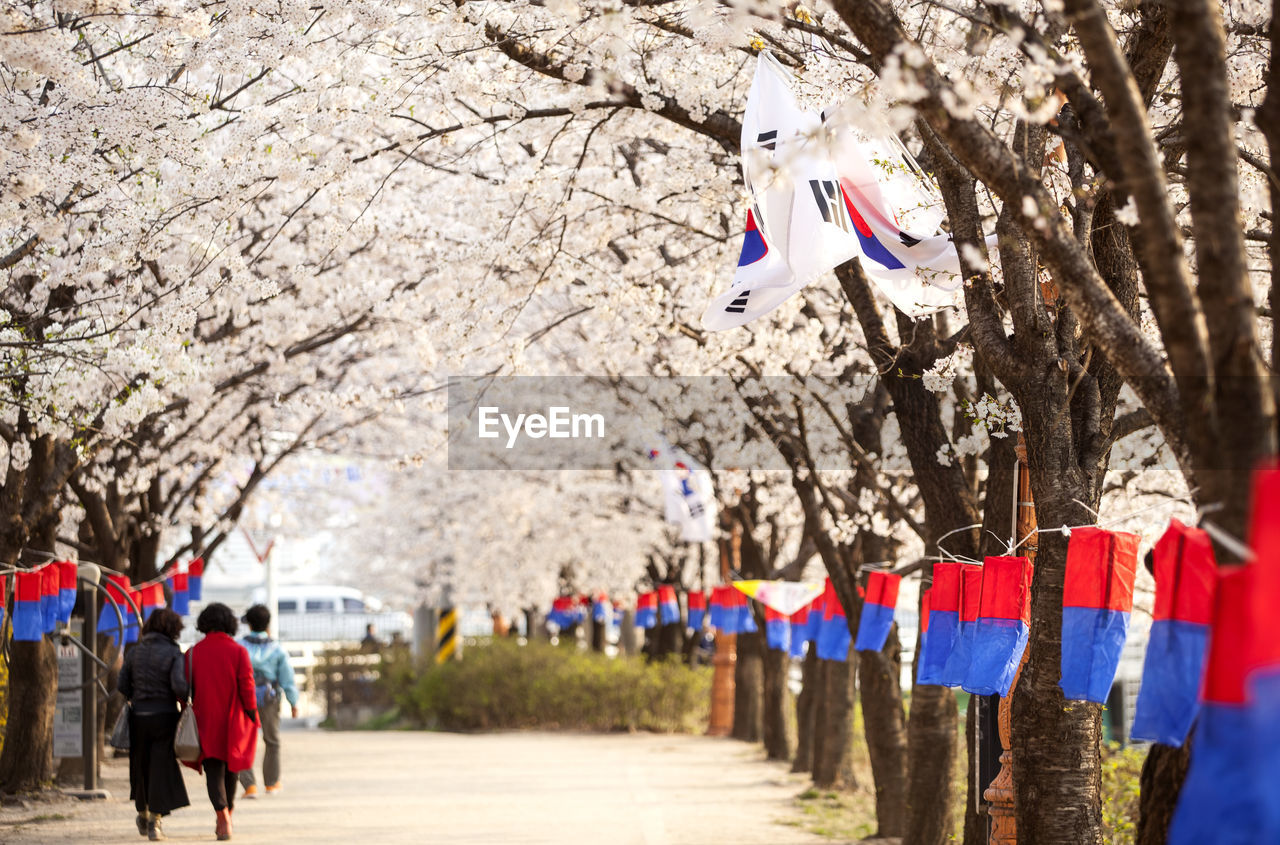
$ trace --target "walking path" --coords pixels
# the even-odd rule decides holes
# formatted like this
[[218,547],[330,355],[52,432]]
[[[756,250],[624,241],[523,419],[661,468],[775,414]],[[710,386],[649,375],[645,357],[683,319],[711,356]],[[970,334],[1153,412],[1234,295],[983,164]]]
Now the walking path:
[[[794,827],[799,817],[790,800],[805,787],[805,780],[787,774],[785,766],[764,762],[759,747],[732,741],[689,736],[514,733],[474,735],[415,732],[331,732],[296,730],[284,732],[284,788],[279,794],[236,802],[233,841],[247,843],[307,842],[324,843],[545,843],[555,845],[582,842],[646,845],[731,843],[735,845],[814,845],[831,842]],[[108,802],[34,803],[30,809],[0,808],[0,843],[140,843],[128,794],[127,760],[110,760],[104,766],[104,785],[114,796]],[[187,770],[187,787],[193,806],[175,812],[165,822],[165,831],[173,841],[213,841],[214,816],[201,777]]]

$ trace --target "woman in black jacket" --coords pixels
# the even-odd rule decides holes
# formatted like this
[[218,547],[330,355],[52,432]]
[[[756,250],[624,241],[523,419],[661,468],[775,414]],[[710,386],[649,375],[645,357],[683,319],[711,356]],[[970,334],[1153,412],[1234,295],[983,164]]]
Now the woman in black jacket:
[[190,804],[174,749],[174,741],[179,715],[178,704],[187,698],[188,684],[184,672],[182,653],[177,641],[184,624],[179,615],[165,607],[153,611],[143,626],[139,642],[126,656],[116,685],[132,706],[129,747],[131,798],[136,802],[138,832],[152,840],[165,839],[159,819],[173,810]]

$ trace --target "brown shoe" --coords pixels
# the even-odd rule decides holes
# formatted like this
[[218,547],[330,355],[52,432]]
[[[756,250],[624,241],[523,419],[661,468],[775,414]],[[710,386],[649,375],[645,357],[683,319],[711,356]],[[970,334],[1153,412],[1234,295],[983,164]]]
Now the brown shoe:
[[217,810],[215,832],[218,841],[223,841],[231,839],[232,834],[231,829],[231,818],[230,813],[227,809]]

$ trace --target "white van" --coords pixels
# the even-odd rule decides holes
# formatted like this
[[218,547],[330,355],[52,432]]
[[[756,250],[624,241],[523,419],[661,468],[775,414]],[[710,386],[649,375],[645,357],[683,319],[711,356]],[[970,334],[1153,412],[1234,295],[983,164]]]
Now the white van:
[[[281,585],[277,590],[276,636],[283,643],[305,641],[358,643],[365,637],[367,625],[374,624],[374,635],[385,644],[394,634],[399,634],[406,642],[412,639],[412,618],[408,613],[385,609],[382,603],[354,588],[332,585]],[[266,592],[261,588],[253,592],[252,600],[255,604],[265,602]]]

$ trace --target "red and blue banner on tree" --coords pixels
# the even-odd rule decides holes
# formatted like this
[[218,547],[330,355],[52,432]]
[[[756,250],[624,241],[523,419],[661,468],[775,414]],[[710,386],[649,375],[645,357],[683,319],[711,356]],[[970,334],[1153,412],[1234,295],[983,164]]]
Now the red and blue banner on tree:
[[1063,599],[1061,670],[1060,686],[1066,698],[1104,703],[1111,689],[1127,634],[1132,607],[1139,538],[1133,534],[1109,531],[1094,527],[1072,528],[1068,549]]
[[735,588],[731,588],[731,595],[737,610],[737,629],[735,633],[741,634],[758,632],[759,628],[752,610],[750,601],[747,596]]
[[62,561],[53,565],[58,568],[59,577],[58,620],[64,624],[69,623],[75,605],[77,589],[78,565],[73,562]]
[[45,633],[51,633],[56,629],[59,613],[61,577],[58,566],[54,563],[44,564],[38,571],[41,573],[41,603],[43,628]]
[[640,594],[637,601],[636,626],[646,629],[655,628],[658,623],[658,605],[656,592],[646,592]]
[[817,639],[817,653],[819,658],[843,662],[847,661],[851,637],[848,627],[846,615],[837,595],[832,581],[828,577],[822,598],[823,606],[822,620]]
[[44,634],[43,613],[41,603],[43,574],[39,571],[26,570],[15,573],[14,580],[14,605],[12,623],[14,640],[25,642],[39,641]]
[[710,626],[718,632],[724,632],[726,627],[725,621],[727,613],[725,602],[727,590],[732,588],[721,585],[712,588],[708,613]]
[[960,603],[961,597],[961,577],[960,562],[943,561],[935,564],[933,570],[933,585],[930,591],[930,602],[928,610],[922,610],[930,636],[921,644],[917,678],[918,684],[944,685],[945,667],[959,634]]
[[[813,612],[813,602],[792,613],[789,619],[790,630],[789,635],[789,652],[791,656],[799,658],[803,656],[805,643],[812,641],[809,632],[809,622]],[[814,602],[819,600],[814,598]]]
[[1033,567],[1027,557],[1000,557],[986,557],[982,569],[978,614],[975,624],[969,663],[962,688],[972,694],[1007,696],[1027,645],[1029,631]]
[[547,617],[547,621],[553,623],[561,630],[567,630],[582,621],[582,613],[578,604],[572,596],[562,596],[553,599],[552,608]]
[[681,621],[680,608],[674,586],[667,584],[663,584],[658,587],[659,619],[661,625],[677,624]]
[[765,626],[767,646],[771,649],[782,651],[788,651],[790,644],[790,622],[787,616],[771,608],[765,606]]
[[200,556],[190,561],[188,565],[188,586],[189,600],[198,602],[202,600],[202,588],[204,568],[204,560]]
[[7,602],[7,576],[0,574],[0,629],[3,625],[5,616],[5,609]]
[[1156,742],[1175,747],[1182,745],[1199,710],[1199,696],[1202,687],[1217,576],[1212,543],[1207,533],[1200,529],[1187,526],[1175,519],[1152,550],[1156,588],[1154,610],[1131,738]]
[[1254,657],[1246,683],[1246,692],[1260,765],[1257,777],[1259,783],[1264,842],[1280,842],[1280,613],[1276,613],[1280,605],[1280,465],[1273,462],[1259,468],[1254,476],[1253,500],[1249,538],[1255,557],[1255,583],[1251,598],[1251,615],[1253,626]]
[[[129,577],[121,574],[108,574],[104,583],[105,596],[99,614],[99,630],[109,632],[114,644],[119,647],[126,642],[125,635],[128,623],[134,617],[126,599],[126,594],[129,589]],[[134,624],[136,632],[136,620]]]
[[174,612],[184,617],[190,615],[189,574],[182,572],[176,572],[169,578],[173,597],[173,608]]
[[982,566],[978,564],[961,563],[959,573],[959,622],[956,637],[943,669],[941,684],[951,687],[961,686],[966,678],[971,660],[981,596]]
[[877,571],[869,573],[866,591],[859,622],[857,639],[855,645],[856,650],[880,651],[884,646],[894,621],[894,613],[901,582],[901,575]]
[[[932,587],[923,591],[921,596],[920,615],[921,623],[918,638],[918,651],[922,654],[927,646],[929,638],[931,599]],[[919,670],[917,667],[917,677]]]
[[687,627],[695,631],[701,630],[706,613],[706,594],[701,591],[688,591],[687,596]]
[[1192,744],[1191,763],[1169,831],[1169,845],[1199,845],[1206,842],[1251,843],[1275,842],[1275,837],[1266,835],[1266,790],[1276,791],[1280,784],[1264,781],[1266,747],[1256,732],[1258,727],[1247,703],[1247,681],[1253,658],[1256,632],[1250,607],[1256,567],[1251,565],[1222,571],[1216,587],[1214,614],[1202,703]]
[[[126,615],[126,622],[124,632],[124,642],[128,644],[137,642],[140,635],[141,620],[139,616],[142,612],[145,587],[137,589],[130,587],[126,589],[132,605],[126,603],[122,608]],[[124,581],[128,585],[128,578]]]
[[613,606],[606,595],[602,594],[595,598],[592,604],[592,619],[596,624],[609,626],[613,624]]

